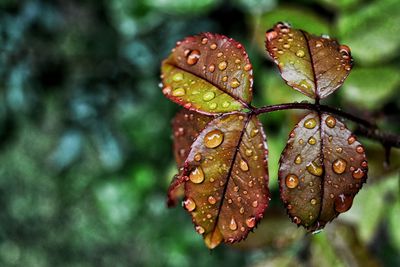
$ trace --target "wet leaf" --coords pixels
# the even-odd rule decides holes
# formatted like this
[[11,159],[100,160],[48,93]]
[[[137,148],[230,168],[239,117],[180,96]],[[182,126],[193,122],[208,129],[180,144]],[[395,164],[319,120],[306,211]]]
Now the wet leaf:
[[330,115],[312,112],[303,118],[295,127],[291,133],[286,147],[281,156],[279,174],[281,197],[293,222],[299,224],[312,231],[323,228],[327,222],[331,221],[341,213],[346,211],[351,207],[353,199],[367,178],[367,162],[363,147],[356,139],[344,124]]
[[282,23],[277,23],[275,27],[266,33],[266,49],[279,67],[282,77],[290,87],[312,98],[324,98],[331,94],[340,86],[348,75],[352,67],[352,59],[349,48],[345,45],[341,45],[335,40],[325,37],[319,37],[308,33],[302,30],[292,29],[289,25]]
[[252,99],[252,67],[249,61],[248,56],[241,44],[222,35],[208,33],[204,33],[199,35],[187,38],[182,41],[177,43],[170,56],[162,63],[163,91],[166,97],[188,109],[194,110],[206,114],[215,114],[241,110],[247,107]]
[[261,218],[269,202],[267,156],[267,147],[263,130],[259,121],[255,116],[250,116],[244,113],[235,113],[217,118],[210,122],[200,134],[192,146],[183,170],[174,183],[185,183],[185,198],[183,205],[191,214],[197,232],[203,235],[206,244],[211,250],[223,241],[232,243],[246,238],[249,231],[253,229]]
[[195,112],[190,111],[185,109],[183,109],[177,113],[172,122],[174,139],[174,154],[176,162],[178,167],[182,167],[184,162],[188,155],[190,150],[190,147],[198,135],[213,118],[212,116],[208,116]]

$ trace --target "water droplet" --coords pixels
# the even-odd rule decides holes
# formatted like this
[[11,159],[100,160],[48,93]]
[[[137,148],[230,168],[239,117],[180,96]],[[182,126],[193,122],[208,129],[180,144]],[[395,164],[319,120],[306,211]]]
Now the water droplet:
[[352,197],[348,195],[341,194],[337,196],[334,201],[335,210],[340,213],[342,213],[350,209],[352,205],[353,199]]
[[274,30],[270,29],[272,30],[268,30],[266,33],[266,37],[268,41],[272,41],[274,39],[278,36],[278,33]]
[[238,186],[234,186],[234,191],[237,192],[239,191],[239,187]]
[[213,102],[215,103],[210,103],[209,106],[210,109],[212,110],[217,108],[217,103]]
[[256,222],[256,218],[253,216],[252,216],[247,219],[246,220],[246,224],[249,228],[253,228],[255,226]]
[[362,153],[364,152],[364,148],[360,145],[359,146],[358,145],[356,149],[357,153],[363,154]]
[[296,188],[299,182],[299,180],[297,176],[293,174],[288,174],[285,179],[286,186],[289,188]]
[[332,167],[333,171],[338,174],[342,174],[345,170],[347,165],[347,162],[345,160],[341,159],[337,159],[333,162]]
[[300,81],[299,86],[304,89],[308,90],[312,87],[311,86],[307,81],[303,79],[303,80]]
[[220,51],[217,55],[218,58],[222,56],[224,54],[221,52]]
[[235,220],[232,216],[232,218],[229,225],[230,230],[234,231],[235,230],[237,229],[237,225]]
[[339,51],[342,55],[343,56],[349,56],[351,52],[349,47],[345,45],[340,45],[339,47]]
[[316,48],[322,47],[323,45],[324,44],[320,41],[316,41]]
[[342,153],[343,152],[343,148],[341,147],[337,147],[336,150],[337,153]]
[[296,57],[297,56],[301,58],[305,56],[305,52],[304,51],[300,49],[300,51],[299,49],[296,53]]
[[251,64],[247,64],[244,66],[244,70],[247,71],[249,71],[252,67],[252,65]]
[[175,74],[174,74],[172,78],[173,80],[173,81],[177,82],[182,81],[184,77],[182,73],[177,73]]
[[204,180],[204,173],[201,167],[199,166],[198,166],[190,173],[189,178],[192,182],[198,184],[198,183],[202,183]]
[[303,139],[299,139],[298,143],[301,145],[305,142],[304,141]]
[[196,205],[193,199],[189,198],[187,198],[183,203],[185,208],[190,212],[194,210],[196,207]]
[[256,136],[259,132],[259,129],[252,129],[251,133],[250,134],[250,135],[252,138]]
[[256,208],[257,206],[258,208],[258,201],[257,200],[252,202],[252,207]]
[[219,63],[218,66],[219,70],[223,71],[224,70],[227,68],[227,62],[225,61],[223,61]]
[[235,78],[233,78],[230,84],[232,88],[236,88],[240,86],[240,82]]
[[167,86],[162,89],[163,94],[168,95],[171,93],[171,87],[169,86]]
[[314,118],[311,118],[307,119],[304,123],[304,127],[308,129],[311,129],[315,128],[315,127],[317,123],[315,119]]
[[242,61],[240,59],[236,59],[235,62],[237,64],[238,64]]
[[217,48],[217,44],[214,43],[210,45],[210,49],[213,50],[215,50]]
[[204,228],[200,226],[196,226],[195,229],[197,233],[202,234],[206,231],[205,230]]
[[192,52],[191,50],[187,56],[187,64],[192,65],[196,64],[198,61],[200,57],[200,52],[197,50],[192,50]]
[[362,167],[366,168],[368,165],[367,161],[364,160],[361,164]]
[[208,202],[213,205],[214,204],[216,203],[216,199],[212,196],[209,196],[208,198]]
[[323,172],[323,168],[314,160],[314,161],[307,164],[306,168],[309,173],[314,175],[317,176],[322,176]]
[[354,179],[359,179],[363,178],[365,174],[363,170],[360,168],[358,168],[354,171],[353,171],[352,175]]
[[196,153],[194,157],[194,160],[198,162],[202,159],[202,155],[200,153]]
[[208,40],[209,39],[205,37],[201,39],[203,40],[200,42],[204,45],[207,44]]
[[349,145],[353,144],[356,140],[357,139],[353,136],[350,136],[347,140]]
[[310,137],[308,140],[308,143],[311,145],[315,145],[316,143],[316,139],[314,137]]
[[219,146],[223,141],[224,137],[224,135],[220,130],[216,129],[207,133],[204,138],[204,143],[207,148],[215,148]]
[[215,93],[211,91],[206,92],[203,96],[203,100],[207,102],[208,101],[210,101],[215,98]]
[[290,48],[290,44],[286,43],[283,45],[283,48],[288,49]]
[[249,169],[249,167],[246,161],[242,160],[240,162],[240,169],[243,171],[248,171]]
[[253,151],[250,149],[246,149],[245,154],[245,155],[250,157],[252,155]]
[[212,64],[210,65],[209,65],[208,69],[212,74],[215,70],[215,66],[216,65]]
[[299,153],[295,158],[294,163],[297,164],[301,164],[302,161],[301,156]]
[[334,128],[336,124],[336,120],[335,118],[331,116],[327,116],[327,118],[325,120],[326,125],[331,128]]
[[177,97],[184,96],[186,93],[184,88],[180,87],[178,88],[176,88],[172,93],[173,96]]
[[225,100],[222,104],[222,107],[225,108],[229,107],[230,106],[230,102],[226,101]]
[[301,219],[296,216],[294,217],[293,218],[293,222],[296,224],[300,224],[301,223]]
[[239,214],[244,214],[245,210],[244,207],[241,207],[239,211],[241,213]]

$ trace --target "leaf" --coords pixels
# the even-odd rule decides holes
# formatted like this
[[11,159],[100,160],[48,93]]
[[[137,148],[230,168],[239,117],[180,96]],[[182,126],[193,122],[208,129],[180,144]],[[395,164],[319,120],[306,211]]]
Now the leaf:
[[250,116],[244,113],[235,113],[216,118],[206,126],[193,144],[182,172],[174,183],[185,183],[185,199],[183,203],[185,207],[191,214],[197,232],[203,235],[206,245],[211,249],[215,248],[221,241],[230,242],[240,241],[245,238],[250,230],[254,228],[263,215],[269,201],[267,157],[268,152],[262,127],[256,116]]
[[344,124],[330,115],[311,112],[299,122],[291,133],[286,147],[281,156],[279,174],[281,197],[293,222],[300,224],[309,230],[313,231],[324,227],[326,223],[334,219],[338,214],[346,211],[351,207],[353,199],[367,178],[367,162],[363,147],[356,139]]
[[241,44],[225,36],[216,34],[206,33],[187,38],[181,42],[178,42],[176,48],[172,50],[171,54],[162,64],[162,73],[164,88],[162,90],[166,97],[188,109],[194,110],[206,114],[215,114],[241,110],[247,108],[252,99],[252,67],[249,61],[248,56]]
[[214,117],[204,115],[184,109],[183,109],[177,113],[172,122],[174,139],[174,154],[176,162],[178,167],[182,167],[184,162],[188,155],[190,150],[190,147],[199,134]]
[[344,45],[339,45],[337,41],[326,37],[318,37],[301,30],[293,29],[288,25],[283,23],[277,23],[275,27],[266,33],[266,49],[275,62],[279,67],[282,77],[290,87],[312,98],[320,99],[326,97],[337,89],[343,82],[348,75],[352,67],[352,59],[349,48]]
[[354,56],[357,61],[365,65],[375,66],[377,62],[384,62],[394,58],[398,55],[398,51],[400,47],[400,29],[398,26],[400,23],[400,1],[396,0],[382,0],[378,1],[372,1],[355,10],[355,12],[344,13],[339,16],[337,21],[338,35],[340,38],[351,46],[354,52]]

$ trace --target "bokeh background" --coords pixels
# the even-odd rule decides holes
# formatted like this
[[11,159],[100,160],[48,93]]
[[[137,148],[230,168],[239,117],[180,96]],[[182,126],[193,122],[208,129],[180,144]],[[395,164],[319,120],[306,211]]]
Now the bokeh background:
[[246,241],[234,246],[221,246],[211,252],[206,249],[200,236],[195,231],[188,214],[181,208],[167,209],[165,203],[167,186],[176,170],[172,150],[171,119],[179,107],[163,97],[159,87],[160,63],[177,41],[189,35],[207,31],[222,33],[239,41],[246,47],[255,70],[255,106],[307,100],[303,96],[286,86],[264,51],[264,31],[278,21],[286,21],[315,34],[329,34],[351,47],[355,62],[355,67],[343,87],[324,102],[377,122],[383,129],[400,134],[400,1],[396,0],[232,0],[0,0],[0,266],[72,266],[76,267],[99,266],[400,266],[400,195],[399,182],[400,150],[393,148],[390,165],[385,161],[383,148],[377,143],[363,138],[369,160],[370,173],[368,182],[355,199],[352,209],[327,226],[323,232],[314,235],[308,234],[290,222],[279,199],[277,184],[277,162],[290,130],[303,113],[299,111],[283,111],[262,116],[270,149],[270,187],[272,191],[272,202],[261,225]]

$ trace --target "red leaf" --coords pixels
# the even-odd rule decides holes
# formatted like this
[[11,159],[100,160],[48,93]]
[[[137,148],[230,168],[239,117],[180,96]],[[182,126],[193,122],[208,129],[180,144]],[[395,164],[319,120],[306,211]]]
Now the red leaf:
[[243,113],[235,113],[216,118],[206,126],[192,145],[191,150],[185,163],[184,169],[178,180],[185,183],[185,197],[184,206],[190,212],[197,231],[204,236],[206,245],[211,249],[215,247],[222,241],[229,242],[239,241],[245,238],[249,231],[253,229],[261,218],[269,202],[267,156],[267,147],[262,127],[257,118]]
[[251,101],[252,97],[252,68],[247,54],[241,44],[222,35],[208,33],[204,33],[196,36],[189,37],[178,43],[175,49],[173,49],[171,54],[162,64],[162,74],[164,87],[163,92],[168,98],[186,108],[206,114],[227,113],[225,112],[236,111],[246,108]]
[[338,214],[346,211],[351,207],[353,199],[367,178],[367,162],[363,147],[356,139],[344,124],[330,115],[312,112],[303,118],[295,127],[291,133],[286,147],[281,156],[279,174],[281,197],[293,222],[300,224],[313,231],[324,227],[326,223],[334,219]]
[[344,45],[339,45],[337,41],[326,37],[319,37],[308,33],[302,30],[292,29],[288,24],[278,23],[270,30],[266,32],[266,49],[275,62],[279,67],[282,77],[289,86],[312,98],[325,98],[336,90],[342,84],[352,68],[352,59],[349,48]]

